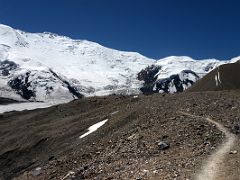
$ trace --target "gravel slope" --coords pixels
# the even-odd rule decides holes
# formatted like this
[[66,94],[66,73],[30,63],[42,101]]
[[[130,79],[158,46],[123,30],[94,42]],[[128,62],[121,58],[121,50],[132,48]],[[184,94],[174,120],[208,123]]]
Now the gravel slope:
[[[28,111],[3,113],[0,117],[1,138],[0,147],[0,178],[5,179],[10,179],[14,177],[18,179],[60,179],[65,177],[75,179],[170,179],[177,178],[181,179],[194,177],[200,168],[204,159],[208,157],[224,139],[224,135],[213,125],[202,119],[181,115],[178,111],[182,111],[201,116],[209,116],[216,121],[220,120],[232,133],[239,134],[240,100],[240,93],[236,91],[220,92],[186,93],[170,95],[156,94],[149,96],[112,96],[87,98],[48,108]],[[105,119],[109,120],[96,131],[81,139],[78,137],[86,132],[90,126]],[[158,142],[164,142],[171,146],[167,149],[163,150],[159,147]]]

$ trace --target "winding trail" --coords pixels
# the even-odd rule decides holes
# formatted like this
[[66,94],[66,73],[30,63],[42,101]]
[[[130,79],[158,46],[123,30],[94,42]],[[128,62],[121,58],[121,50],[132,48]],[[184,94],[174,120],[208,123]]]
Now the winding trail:
[[229,132],[222,124],[211,119],[207,117],[208,118],[205,117],[193,115],[185,112],[179,111],[179,113],[184,115],[196,118],[201,118],[206,120],[206,121],[216,125],[216,126],[219,130],[225,134],[226,138],[225,140],[217,149],[206,161],[203,165],[202,169],[200,171],[196,176],[195,179],[198,180],[211,180],[224,179],[228,179],[228,177],[221,176],[221,170],[224,170],[224,165],[225,167],[224,161],[226,157],[226,155],[228,155],[231,149],[235,143],[236,139],[235,135]]

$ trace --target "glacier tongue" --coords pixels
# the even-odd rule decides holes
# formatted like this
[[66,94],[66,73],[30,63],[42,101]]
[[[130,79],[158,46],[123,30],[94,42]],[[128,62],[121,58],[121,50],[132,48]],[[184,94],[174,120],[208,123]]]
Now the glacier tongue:
[[[4,70],[5,65],[2,63],[0,76],[2,80],[0,82],[1,87],[0,91],[2,95],[12,88],[12,97],[20,96],[25,99],[36,101],[50,101],[58,99],[66,99],[70,100],[79,97],[83,96],[105,95],[115,93],[133,94],[138,93],[144,82],[137,79],[137,76],[140,71],[151,65],[161,67],[155,75],[157,81],[169,77],[174,74],[178,74],[185,70],[190,70],[196,73],[201,77],[219,65],[230,62],[231,61],[220,61],[215,59],[201,60],[194,60],[189,57],[179,57],[173,56],[158,60],[151,59],[135,52],[128,52],[120,51],[104,47],[96,43],[84,40],[74,40],[67,37],[49,33],[29,33],[14,29],[8,26],[0,25],[0,60],[1,62],[12,62],[18,66],[14,69]],[[25,98],[23,90],[30,94]]]

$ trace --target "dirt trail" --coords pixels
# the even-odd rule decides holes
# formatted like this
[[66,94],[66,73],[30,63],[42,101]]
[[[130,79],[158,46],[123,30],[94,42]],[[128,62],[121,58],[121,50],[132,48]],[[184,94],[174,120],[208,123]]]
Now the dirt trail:
[[203,118],[207,121],[213,124],[215,124],[218,129],[225,134],[226,138],[225,140],[217,149],[207,160],[203,165],[202,169],[200,171],[196,176],[195,179],[198,180],[208,180],[225,179],[229,179],[229,177],[223,175],[228,173],[223,173],[221,172],[225,170],[225,161],[226,157],[232,148],[235,143],[236,139],[236,137],[231,133],[221,124],[213,120],[212,119],[194,115],[184,112],[180,112],[182,111],[178,112],[184,115],[193,117],[198,118]]

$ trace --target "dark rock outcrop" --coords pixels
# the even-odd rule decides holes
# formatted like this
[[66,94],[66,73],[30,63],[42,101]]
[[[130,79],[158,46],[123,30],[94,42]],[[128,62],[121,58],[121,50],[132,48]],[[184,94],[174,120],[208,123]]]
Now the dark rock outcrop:
[[171,75],[170,77],[162,79],[158,79],[158,74],[161,67],[152,65],[143,70],[139,73],[138,74],[138,80],[144,81],[143,87],[139,88],[144,94],[161,93],[169,93],[182,92],[186,89],[194,84],[199,78],[199,76],[194,72],[190,70],[185,70],[179,73],[180,74]]
[[[20,74],[14,76],[9,80],[8,85],[13,89],[26,100],[37,101],[43,101],[45,97],[46,99],[56,96],[60,98],[67,96],[72,96],[73,100],[75,97],[80,98],[84,97],[83,96],[83,95],[79,93],[77,89],[69,82],[63,78],[62,78],[54,72],[51,70],[49,71],[28,71],[24,73]],[[40,96],[45,96],[43,97]]]
[[28,100],[33,97],[35,97],[35,93],[31,90],[30,89],[31,83],[29,81],[29,76],[31,72],[27,72],[26,74],[22,75],[19,76],[9,81],[8,84],[10,87],[17,91],[19,95],[21,95],[24,99]]
[[140,72],[139,72],[137,76],[138,80],[143,81],[144,81],[143,87],[140,88],[141,91],[145,94],[150,94],[154,93],[153,88],[157,79],[157,73],[160,71],[161,67],[159,66],[151,65],[144,69]]
[[7,76],[10,75],[10,71],[15,70],[18,66],[15,62],[7,60],[2,60],[4,61],[0,61],[0,71],[3,76]]

